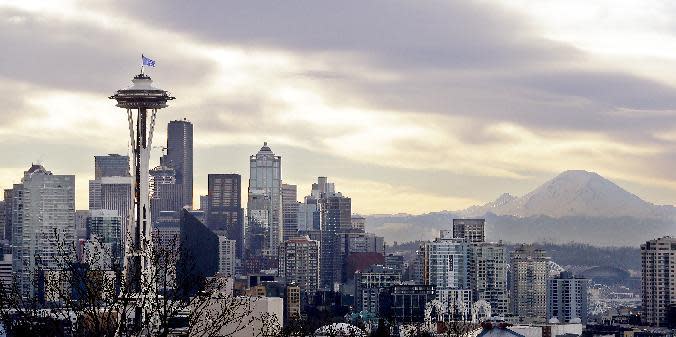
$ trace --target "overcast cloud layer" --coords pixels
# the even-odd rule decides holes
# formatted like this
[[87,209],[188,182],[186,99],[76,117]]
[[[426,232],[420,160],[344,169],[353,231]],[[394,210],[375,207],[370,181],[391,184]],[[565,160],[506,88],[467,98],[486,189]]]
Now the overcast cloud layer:
[[[186,117],[195,124],[196,193],[206,193],[206,174],[236,172],[248,178],[247,158],[265,141],[283,158],[283,179],[299,185],[299,196],[308,193],[311,180],[323,174],[337,182],[337,188],[353,198],[353,210],[364,213],[420,212],[458,209],[492,200],[503,192],[522,194],[565,169],[585,169],[599,173],[651,202],[673,204],[676,199],[676,92],[673,74],[676,64],[675,22],[659,10],[649,11],[616,2],[587,5],[582,1],[541,1],[537,7],[514,0],[498,6],[495,2],[437,1],[189,1],[84,1],[0,3],[0,76],[3,158],[0,170],[0,187],[9,188],[32,162],[40,162],[57,174],[77,174],[77,207],[87,207],[87,180],[93,176],[93,155],[126,152],[126,118],[106,97],[126,84],[137,71],[140,52],[157,59],[157,68],[148,71],[158,86],[169,89],[177,98],[169,108],[161,111],[155,144],[164,142],[167,121]],[[550,19],[550,11],[559,11],[565,18]],[[668,5],[655,2],[656,10]]]

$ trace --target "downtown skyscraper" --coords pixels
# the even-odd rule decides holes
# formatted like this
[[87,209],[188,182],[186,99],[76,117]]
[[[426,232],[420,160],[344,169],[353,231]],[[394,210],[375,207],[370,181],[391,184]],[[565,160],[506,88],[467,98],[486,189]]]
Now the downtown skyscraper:
[[157,223],[161,212],[171,211],[176,212],[180,211],[183,206],[183,192],[182,185],[178,183],[176,176],[176,170],[171,167],[161,165],[149,170],[150,183],[149,181],[151,213],[151,219],[153,223]]
[[111,154],[103,156],[95,156],[95,179],[99,179],[103,177],[120,176],[130,176],[129,156],[125,155],[115,154]]
[[282,192],[281,157],[275,155],[265,141],[263,146],[256,154],[250,156],[250,175],[248,191],[247,216],[246,238],[247,242],[246,246],[249,257],[269,257],[275,259],[278,255],[278,249],[283,237]]
[[89,210],[98,210],[100,209],[117,211],[118,215],[122,218],[123,227],[127,225],[131,217],[130,212],[132,205],[132,177],[128,176],[117,176],[107,177],[105,176],[100,178],[89,181]]
[[110,155],[94,156],[94,161],[95,179],[89,181],[89,210],[111,210],[116,211],[121,218],[123,228],[128,224],[132,202],[131,198],[132,186],[132,179],[130,174],[129,157],[117,154],[108,154]]
[[244,241],[244,222],[243,209],[241,203],[241,175],[237,174],[208,174],[208,187],[207,204],[204,208],[207,227],[213,231],[221,231],[225,232],[227,238],[236,242],[235,254],[237,258],[242,258],[244,249],[243,245]]
[[161,165],[171,167],[175,169],[177,183],[181,185],[183,195],[182,200],[182,206],[193,206],[193,124],[185,119],[181,120],[175,120],[168,123],[167,132],[167,153],[160,160]]
[[341,280],[342,265],[341,254],[338,254],[339,250],[339,234],[351,230],[351,199],[335,191],[335,183],[329,183],[327,177],[318,177],[317,183],[313,183],[310,196],[305,198],[306,203],[316,203],[317,207],[317,213],[319,217],[321,254],[320,253],[321,286],[325,289],[335,289],[337,285]]
[[55,175],[40,165],[32,165],[30,169],[25,172],[20,184],[14,184],[12,204],[13,235],[12,246],[13,270],[18,279],[20,290],[25,294],[29,294],[35,291],[33,280],[38,269],[49,271],[63,268],[59,265],[58,256],[59,244],[69,244],[75,241],[74,215],[75,211],[75,177],[71,175]]
[[282,184],[282,202],[283,224],[283,242],[298,236],[299,210],[299,204],[297,200],[297,186],[289,184]]

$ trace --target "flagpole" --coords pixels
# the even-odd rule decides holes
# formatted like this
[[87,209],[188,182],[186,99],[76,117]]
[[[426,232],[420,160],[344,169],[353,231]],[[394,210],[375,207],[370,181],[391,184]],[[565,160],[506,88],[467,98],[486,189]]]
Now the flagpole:
[[143,76],[144,72],[144,66],[143,57],[143,53],[142,55],[141,69],[141,73]]

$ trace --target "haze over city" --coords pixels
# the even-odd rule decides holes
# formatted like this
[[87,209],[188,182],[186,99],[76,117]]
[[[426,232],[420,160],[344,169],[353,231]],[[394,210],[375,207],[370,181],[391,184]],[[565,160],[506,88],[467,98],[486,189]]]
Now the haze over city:
[[[139,71],[139,54],[144,53],[158,62],[149,72],[156,84],[180,98],[160,112],[155,144],[165,143],[166,121],[187,118],[195,125],[195,205],[206,191],[207,172],[241,172],[247,180],[248,158],[266,141],[283,160],[284,181],[299,185],[299,195],[305,195],[316,176],[326,175],[353,199],[353,212],[365,214],[457,210],[495,200],[504,191],[521,196],[563,171],[573,168],[596,172],[652,203],[673,205],[676,198],[676,144],[674,115],[676,54],[674,3],[667,1],[645,3],[625,1],[521,1],[489,2],[412,1],[268,2],[259,1],[185,2],[102,1],[0,1],[0,43],[6,47],[0,55],[0,89],[3,93],[0,140],[4,145],[0,187],[9,188],[30,164],[40,162],[57,174],[76,174],[76,207],[87,208],[87,181],[94,177],[90,166],[94,155],[128,152],[125,116],[105,99]],[[162,149],[156,148],[151,159],[156,162]]]

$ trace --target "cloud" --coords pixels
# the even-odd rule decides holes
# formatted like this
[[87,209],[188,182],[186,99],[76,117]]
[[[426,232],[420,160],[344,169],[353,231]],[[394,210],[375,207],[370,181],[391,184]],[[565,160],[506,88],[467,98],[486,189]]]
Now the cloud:
[[[336,176],[361,199],[355,202],[366,210],[422,211],[424,207],[458,209],[470,200],[489,200],[503,192],[524,192],[552,174],[572,167],[601,171],[642,186],[663,184],[673,178],[671,156],[676,139],[670,136],[676,126],[672,104],[676,91],[662,80],[632,73],[630,69],[609,64],[571,43],[552,40],[525,16],[490,3],[381,1],[291,1],[275,3],[261,1],[171,2],[124,1],[73,2],[62,8],[0,8],[0,43],[12,47],[0,56],[0,90],[11,94],[0,111],[9,123],[0,128],[0,139],[25,138],[28,153],[40,152],[39,141],[66,145],[87,142],[93,151],[114,148],[116,153],[125,150],[126,121],[106,98],[112,91],[125,85],[136,71],[140,51],[157,58],[159,67],[150,71],[158,86],[170,89],[178,99],[161,111],[155,144],[163,142],[166,121],[186,117],[195,123],[197,151],[200,176],[219,170],[247,174],[246,159],[266,139],[285,157],[285,179],[308,185],[313,175]],[[75,154],[55,148],[50,155],[74,158]],[[409,203],[383,197],[381,189]],[[654,182],[640,178],[646,171],[654,173]],[[676,196],[676,186],[669,193],[650,195]],[[90,168],[77,174],[89,175]]]
[[[188,4],[171,0],[159,8],[147,2],[128,2],[126,6],[114,6],[124,14],[137,19],[143,16],[151,25],[168,27],[212,44],[243,46],[248,49],[286,50],[312,64],[322,60],[331,66],[307,70],[302,74],[322,83],[319,91],[330,91],[325,97],[371,109],[471,116],[485,123],[507,122],[537,129],[601,132],[621,140],[626,138],[628,129],[633,142],[653,142],[652,131],[675,125],[673,115],[656,118],[635,118],[646,110],[669,108],[676,95],[674,88],[655,80],[631,74],[622,69],[603,66],[591,56],[569,44],[549,40],[520,14],[491,4],[434,1],[422,4],[403,1],[366,3],[354,1],[335,3],[294,1],[276,5],[260,1],[192,2]],[[635,116],[618,117],[614,112],[629,108],[636,111]],[[389,74],[385,77],[370,76],[374,73]],[[359,76],[365,66],[368,71],[366,76]]]
[[[162,61],[167,70],[171,71],[175,79],[186,80],[190,78],[197,81],[208,74],[212,64],[205,60],[171,48],[181,47],[184,41],[171,34],[144,35],[144,30],[139,30],[139,34],[131,34],[122,27],[109,27],[84,20],[53,15],[0,7],[0,43],[11,48],[5,48],[0,56],[0,76],[7,78],[40,86],[75,91],[104,93],[108,94],[115,90],[115,86],[127,84],[130,76],[139,70],[140,54],[145,50],[159,53],[170,50]],[[131,24],[130,29],[136,28]]]

